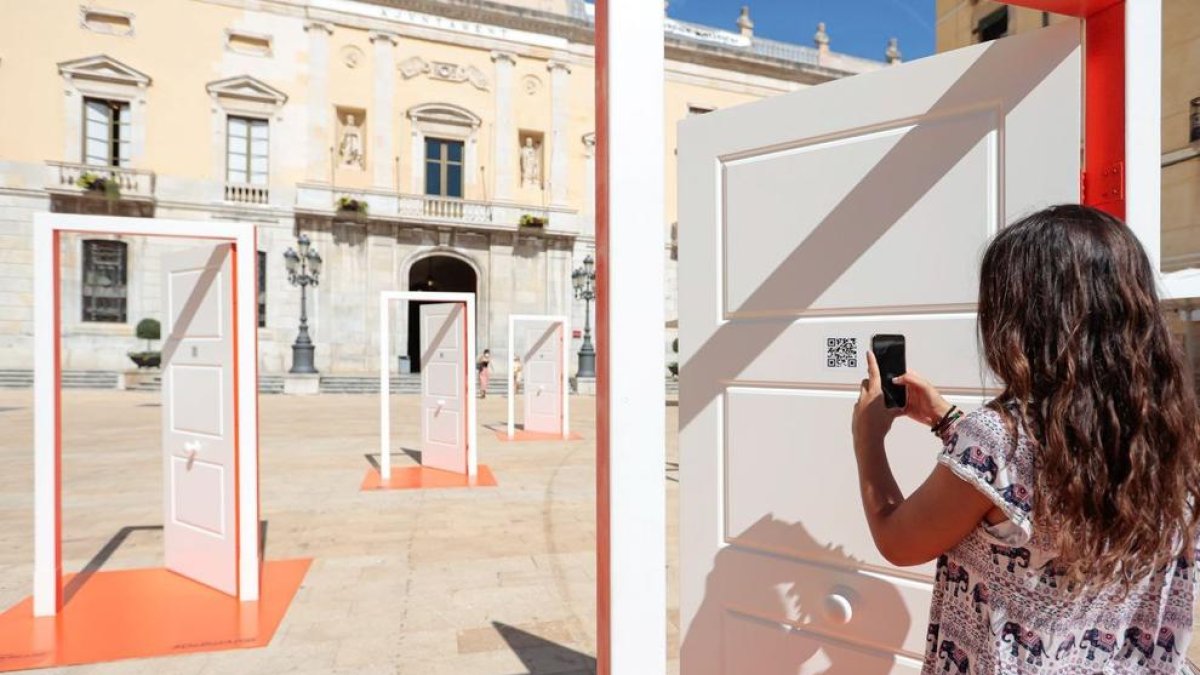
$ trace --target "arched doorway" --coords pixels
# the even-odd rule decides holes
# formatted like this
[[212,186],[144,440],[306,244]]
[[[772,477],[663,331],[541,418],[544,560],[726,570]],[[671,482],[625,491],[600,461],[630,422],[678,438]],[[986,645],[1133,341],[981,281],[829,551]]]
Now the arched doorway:
[[[462,259],[453,256],[436,254],[420,259],[413,263],[409,271],[408,288],[413,291],[459,292],[478,293],[478,281],[476,273],[472,266]],[[407,352],[411,358],[410,364],[413,372],[420,372],[420,364],[417,356],[420,352],[420,325],[418,309],[424,302],[410,301],[408,305],[408,321]]]

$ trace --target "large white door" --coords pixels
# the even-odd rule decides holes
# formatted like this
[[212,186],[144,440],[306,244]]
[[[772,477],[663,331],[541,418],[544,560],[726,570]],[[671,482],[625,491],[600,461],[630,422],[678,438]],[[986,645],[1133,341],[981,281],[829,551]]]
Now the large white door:
[[460,303],[423,304],[419,309],[421,332],[420,358],[422,387],[421,410],[421,442],[422,464],[428,467],[467,474],[466,395],[466,380],[470,372],[467,360],[464,304]]
[[556,434],[562,434],[562,373],[561,369],[563,342],[562,338],[563,324],[553,323],[548,326],[526,326],[523,331],[525,349],[522,357],[524,384],[524,427],[526,431]]
[[166,255],[163,259],[164,340],[162,352],[162,440],[164,467],[164,526],[166,568],[229,594],[237,594],[237,468],[234,365],[233,256],[231,245],[223,244]]
[[[901,333],[907,337],[908,363],[968,408],[980,404],[986,389],[975,338],[977,271],[984,242],[1004,223],[1037,207],[1079,200],[1081,67],[1078,24],[1067,23],[686,120],[680,127],[679,166],[681,386],[680,422],[682,666],[685,673],[771,674],[917,672],[925,650],[933,565],[897,570],[879,556],[862,515],[850,434],[850,414],[873,333]],[[932,469],[939,447],[928,431],[902,419],[889,438],[889,454],[901,489],[911,492]]]

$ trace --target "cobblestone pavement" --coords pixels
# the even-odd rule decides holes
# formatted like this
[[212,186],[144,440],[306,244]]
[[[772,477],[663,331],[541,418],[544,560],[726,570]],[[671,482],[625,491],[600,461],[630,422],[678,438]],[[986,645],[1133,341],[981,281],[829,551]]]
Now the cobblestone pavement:
[[[594,672],[595,626],[594,411],[591,398],[572,399],[572,427],[585,437],[577,442],[502,443],[480,426],[480,461],[493,467],[499,488],[362,493],[357,489],[377,448],[377,398],[358,395],[323,395],[312,397],[261,396],[261,517],[267,521],[267,558],[312,557],[314,563],[273,641],[267,648],[170,657],[73,668],[71,673],[379,673],[443,675]],[[79,570],[125,527],[134,527],[103,569],[161,566],[162,542],[161,525],[160,410],[156,393],[69,391],[64,393],[63,542],[65,570]],[[31,392],[0,390],[0,608],[7,608],[29,594],[32,570],[32,427]],[[415,447],[416,397],[394,396],[394,447]],[[502,396],[480,401],[480,425],[503,425],[505,410]],[[663,474],[672,515],[675,508],[676,473],[669,464]],[[415,462],[398,451],[393,460],[401,467]],[[667,407],[669,426],[674,429],[675,407]],[[670,645],[676,645],[673,611]]]

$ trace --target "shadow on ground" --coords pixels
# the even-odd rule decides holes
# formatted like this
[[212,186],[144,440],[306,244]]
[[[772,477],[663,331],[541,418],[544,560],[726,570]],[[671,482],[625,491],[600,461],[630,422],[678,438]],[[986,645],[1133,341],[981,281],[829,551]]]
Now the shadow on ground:
[[591,656],[545,639],[509,625],[493,621],[493,626],[520,660],[527,670],[528,675],[590,675],[596,672],[596,660]]

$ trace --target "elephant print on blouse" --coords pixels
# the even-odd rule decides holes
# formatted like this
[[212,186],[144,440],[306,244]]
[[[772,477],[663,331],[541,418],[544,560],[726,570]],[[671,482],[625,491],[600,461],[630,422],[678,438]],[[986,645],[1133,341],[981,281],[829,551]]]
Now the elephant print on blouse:
[[954,562],[949,560],[947,556],[943,555],[938,558],[937,563],[935,581],[945,581],[948,587],[954,587],[954,596],[957,597],[961,591],[963,593],[967,592],[969,585],[969,573],[965,568]]
[[1163,626],[1160,629],[1155,643],[1156,647],[1162,649],[1161,661],[1166,662],[1173,662],[1174,656],[1180,653],[1176,646],[1176,637],[1174,633],[1170,628]]
[[1060,660],[1071,653],[1072,653],[1076,645],[1076,639],[1074,635],[1070,635],[1060,643],[1055,652],[1055,659]]
[[959,462],[964,465],[973,468],[983,475],[989,483],[994,483],[996,479],[999,469],[995,459],[978,446],[969,446],[963,450],[959,458]]
[[970,667],[969,655],[962,649],[957,646],[953,641],[946,640],[941,643],[938,652],[938,660],[940,664],[944,661],[943,668],[943,672],[950,672],[952,664],[960,675],[967,673]]
[[1023,568],[1028,568],[1030,564],[1030,551],[1022,547],[1014,547],[992,544],[990,547],[992,555],[992,563],[998,565],[1000,556],[1008,558],[1008,562],[1006,568],[1009,573],[1013,573],[1017,565]]
[[1081,637],[1079,647],[1088,651],[1086,656],[1089,661],[1095,660],[1095,655],[1096,651],[1106,652],[1110,657],[1116,649],[1117,639],[1116,635],[1112,633],[1102,631],[1097,628],[1093,628],[1084,632]]
[[1174,571],[1175,576],[1182,579],[1190,579],[1191,570],[1192,564],[1189,560],[1186,555],[1182,555],[1177,558]]
[[1005,501],[1014,506],[1027,513],[1032,510],[1031,493],[1028,488],[1019,484],[1015,483],[1006,487],[1000,492]]
[[1019,650],[1023,648],[1026,652],[1026,660],[1027,664],[1042,665],[1042,656],[1046,653],[1044,642],[1041,637],[1032,631],[1023,629],[1019,624],[1012,622],[1006,622],[1001,633],[1001,638],[1004,643],[1012,642],[1011,654],[1015,657],[1019,655]]
[[988,604],[990,595],[987,585],[979,581],[972,590],[971,596],[976,614],[982,613],[982,607]]
[[1066,567],[1055,560],[1050,560],[1039,569],[1040,572],[1038,582],[1053,588],[1058,588],[1058,578],[1064,575],[1066,571]]
[[1147,661],[1152,658],[1155,650],[1154,636],[1138,627],[1130,627],[1124,633],[1124,641],[1118,657],[1124,659],[1128,659],[1132,657],[1135,651],[1139,653],[1138,664],[1145,665]]

